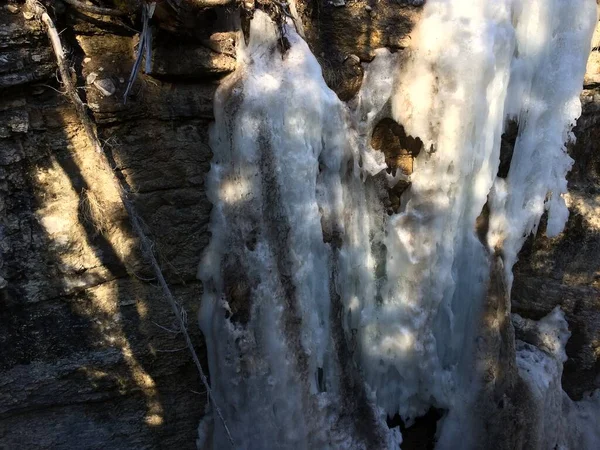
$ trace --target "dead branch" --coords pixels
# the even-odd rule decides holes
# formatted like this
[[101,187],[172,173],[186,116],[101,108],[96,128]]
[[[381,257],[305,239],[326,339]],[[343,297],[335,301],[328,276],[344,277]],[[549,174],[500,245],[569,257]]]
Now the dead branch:
[[168,4],[175,12],[179,13],[181,7],[183,3],[186,3],[193,7],[206,8],[231,5],[238,2],[240,0],[166,0]]
[[183,348],[171,349],[156,349],[156,352],[159,353],[176,353],[181,351],[186,350],[187,347],[181,347]]
[[81,11],[100,15],[113,16],[126,16],[127,13],[119,10],[91,5],[82,2],[78,0],[63,0],[63,1],[79,11]]
[[45,25],[56,59],[61,79],[66,93],[74,107],[78,117],[82,124],[88,139],[95,151],[98,161],[105,171],[111,175],[114,186],[119,193],[122,204],[130,219],[133,230],[140,240],[142,250],[149,262],[165,296],[178,322],[187,347],[197,368],[202,382],[207,391],[213,406],[226,432],[232,447],[236,446],[220,409],[217,404],[186,327],[186,321],[166,281],[153,251],[152,241],[144,233],[141,220],[128,196],[127,192],[114,172],[96,134],[95,128],[81,99],[78,94],[70,73],[67,61],[59,35],[53,22],[46,10],[37,0],[27,0],[26,4],[29,10]]
[[146,64],[145,70],[147,74],[151,71],[152,45],[152,29],[150,25],[150,20],[153,16],[156,5],[156,1],[149,4],[144,3],[142,6],[142,16],[143,28],[140,37],[137,56],[128,80],[123,98],[124,105],[126,103],[130,91],[137,77],[137,75],[141,66],[142,59],[145,54]]
[[165,327],[161,325],[156,322],[152,321],[152,323],[161,329],[169,333],[176,335],[182,332],[181,331],[180,329],[172,329]]
[[206,8],[221,6],[225,6],[233,4],[237,2],[237,0],[188,0],[189,2],[190,3],[199,7]]

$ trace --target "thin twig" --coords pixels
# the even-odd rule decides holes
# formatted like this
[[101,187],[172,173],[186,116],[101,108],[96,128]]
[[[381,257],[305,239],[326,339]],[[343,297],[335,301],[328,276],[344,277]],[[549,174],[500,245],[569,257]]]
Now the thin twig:
[[136,211],[123,186],[113,170],[96,134],[96,131],[88,115],[86,108],[78,94],[70,74],[60,38],[53,22],[43,6],[36,0],[27,0],[27,6],[45,26],[55,54],[60,75],[67,95],[71,101],[82,124],[89,141],[97,155],[98,161],[107,173],[111,174],[113,183],[119,193],[123,206],[129,217],[135,234],[139,237],[142,249],[150,264],[166,298],[178,322],[188,348],[199,373],[200,377],[215,410],[225,430],[232,447],[235,445],[229,429],[215,399],[186,327],[186,313],[178,305],[166,281],[152,249],[153,245],[144,232],[141,220]]
[[187,347],[181,347],[183,348],[173,349],[168,349],[170,350],[164,349],[156,349],[156,352],[159,353],[174,353],[186,350]]
[[146,278],[139,275],[133,270],[130,271],[130,272],[133,276],[139,280],[147,283],[151,283],[157,280],[154,278]]
[[78,0],[62,0],[66,3],[70,5],[74,8],[78,10],[91,13],[100,15],[115,16],[126,16],[127,13],[119,10],[91,5],[89,5]]
[[145,54],[146,60],[146,73],[150,73],[151,69],[152,35],[152,29],[150,25],[150,20],[153,16],[156,5],[156,1],[149,4],[144,3],[142,6],[142,15],[143,27],[138,46],[138,53],[128,80],[123,98],[124,105],[126,103],[130,91],[134,83],[140,68],[142,60]]
[[46,87],[51,89],[56,92],[62,95],[66,95],[67,93],[68,92],[63,92],[57,89],[50,85],[40,83],[38,86]]
[[194,4],[199,7],[206,8],[229,5],[237,2],[237,0],[189,0],[190,3]]
[[161,325],[156,322],[152,321],[153,324],[165,331],[176,335],[182,332],[181,331],[180,329],[171,329]]

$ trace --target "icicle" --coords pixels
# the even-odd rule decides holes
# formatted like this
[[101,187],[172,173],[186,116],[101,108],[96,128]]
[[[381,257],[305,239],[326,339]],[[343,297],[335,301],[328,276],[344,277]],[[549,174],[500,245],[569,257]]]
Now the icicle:
[[[407,424],[433,406],[448,410],[437,448],[454,448],[459,432],[469,432],[478,383],[475,342],[490,277],[490,264],[502,255],[504,263],[495,266],[506,289],[504,304],[508,308],[512,266],[527,234],[536,228],[545,209],[549,211],[548,234],[559,233],[567,216],[561,196],[566,190],[565,174],[571,163],[563,148],[579,111],[578,99],[596,11],[594,0],[428,0],[414,35],[410,59],[399,68],[397,56],[380,49],[366,70],[361,90],[348,107],[325,85],[318,62],[291,25],[285,28],[290,49],[282,56],[275,25],[258,10],[251,24],[250,43],[238,50],[239,69],[219,86],[215,102],[215,125],[210,136],[214,155],[206,190],[214,206],[211,218],[212,238],[198,272],[204,286],[201,314],[215,396],[239,448],[398,448],[400,432],[386,428],[384,416],[399,413]],[[370,147],[371,134],[380,120],[391,117],[424,143],[410,176],[386,174],[385,154]],[[507,117],[518,117],[519,131],[508,179],[497,178],[502,130]],[[389,215],[384,206],[388,187],[400,178],[411,179],[398,213]],[[489,233],[475,231],[476,221],[490,210]],[[222,448],[225,433],[214,423],[213,448]],[[563,409],[586,415],[591,405]],[[203,440],[211,435],[203,425]]]
[[517,39],[516,53],[511,66],[511,82],[506,102],[506,114],[518,118],[519,130],[507,179],[497,181],[492,192],[492,204],[490,220],[490,236],[491,244],[502,248],[507,262],[506,266],[508,278],[518,254],[529,233],[536,232],[543,213],[548,210],[546,234],[552,238],[561,232],[568,218],[568,211],[563,198],[567,188],[566,175],[572,164],[572,159],[567,155],[565,144],[573,138],[571,130],[581,112],[580,95],[591,43],[590,38],[597,21],[597,6],[592,0],[515,1],[513,15]]
[[517,353],[516,358],[520,376],[529,387],[530,407],[529,427],[531,431],[529,439],[531,448],[592,449],[597,448],[600,441],[600,390],[585,396],[583,400],[576,402],[572,401],[562,389],[561,382],[563,363],[567,360],[565,346],[571,334],[568,329],[568,324],[560,307],[556,307],[551,313],[537,322],[515,316],[514,320],[527,342],[517,340]]
[[[338,214],[342,206],[340,174],[342,163],[351,157],[352,133],[346,129],[347,113],[344,106],[325,84],[317,60],[291,27],[286,29],[290,47],[283,57],[279,54],[276,28],[266,15],[257,10],[251,25],[249,44],[238,53],[241,64],[236,73],[221,85],[216,100],[216,121],[211,140],[215,153],[208,182],[210,198],[214,205],[211,221],[212,238],[199,273],[205,287],[201,315],[201,324],[207,343],[211,376],[236,442],[243,448],[269,447],[277,442],[277,448],[385,448],[389,439],[398,443],[400,436],[389,432],[355,373],[349,371],[352,362],[338,316],[331,316],[338,295],[329,281],[337,278],[333,262],[338,232],[332,216],[332,227],[325,236],[321,224],[329,214]],[[215,423],[214,448],[221,448],[224,436]]]

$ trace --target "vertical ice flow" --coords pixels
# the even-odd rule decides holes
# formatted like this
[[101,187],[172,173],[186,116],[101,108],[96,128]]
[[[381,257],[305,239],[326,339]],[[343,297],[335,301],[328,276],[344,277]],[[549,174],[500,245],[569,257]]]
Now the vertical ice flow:
[[[318,62],[291,26],[285,26],[289,49],[282,51],[276,26],[259,10],[251,24],[249,44],[239,46],[237,71],[220,85],[215,100],[215,123],[210,135],[214,156],[206,188],[212,204],[211,240],[198,271],[204,286],[201,315],[214,391],[238,448],[397,448],[401,439],[397,430],[387,430],[384,416],[399,413],[407,423],[433,406],[451,411],[468,411],[475,380],[473,343],[489,276],[491,254],[503,255],[509,286],[514,262],[527,234],[535,230],[545,209],[549,212],[547,233],[559,234],[568,214],[561,196],[566,190],[565,176],[571,164],[564,147],[579,111],[579,95],[597,9],[594,0],[428,0],[413,35],[411,54],[403,60],[381,48],[366,69],[361,90],[348,107],[324,83]],[[385,156],[369,146],[375,124],[389,116],[424,143],[410,176],[386,173]],[[517,119],[519,132],[507,179],[497,178],[502,130],[507,118]],[[389,216],[384,206],[389,188],[401,178],[411,180],[398,212]],[[220,423],[206,418],[201,436],[215,448],[225,448],[227,442]],[[489,233],[477,235],[474,224],[485,211],[489,211]]]
[[[349,128],[348,111],[322,79],[320,66],[303,41],[288,27],[289,50],[282,56],[274,23],[258,10],[251,25],[250,42],[239,51],[240,65],[236,73],[222,84],[217,94],[211,141],[214,153],[207,189],[214,206],[211,218],[212,238],[198,272],[205,288],[201,311],[201,324],[209,351],[209,366],[217,402],[223,404],[223,412],[239,448],[371,448],[374,443],[384,448],[389,440],[399,442],[399,434],[389,433],[367,390],[350,369],[353,365],[339,317],[343,305],[332,284],[340,282],[333,263],[340,258],[335,247],[343,232],[339,222],[344,212],[345,190],[339,174],[349,167],[351,172],[357,171],[357,133]],[[215,421],[214,448],[223,448],[227,443],[219,423]]]

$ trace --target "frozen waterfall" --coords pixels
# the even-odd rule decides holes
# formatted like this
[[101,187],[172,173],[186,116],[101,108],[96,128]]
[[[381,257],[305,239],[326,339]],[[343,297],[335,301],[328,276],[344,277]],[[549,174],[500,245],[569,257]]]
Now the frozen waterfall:
[[[579,98],[597,12],[594,0],[428,0],[413,36],[414,46],[405,60],[382,48],[367,66],[360,93],[346,106],[325,84],[318,62],[291,24],[284,28],[289,49],[283,50],[277,26],[259,10],[251,23],[249,42],[238,47],[238,69],[218,88],[211,139],[214,156],[206,187],[213,205],[210,242],[198,271],[204,286],[200,322],[206,340],[213,393],[238,449],[356,449],[399,448],[402,439],[398,428],[389,429],[385,419],[398,413],[407,425],[433,407],[446,411],[438,431],[438,448],[462,448],[477,447],[477,407],[485,390],[481,367],[500,331],[488,331],[488,344],[480,344],[492,296],[500,306],[508,304],[514,263],[527,235],[536,231],[543,212],[548,210],[548,235],[562,231],[568,212],[562,198],[571,161],[564,148],[580,110]],[[554,420],[583,424],[598,419],[600,396],[590,397],[585,404],[564,404],[560,380],[566,323],[559,310],[537,328],[540,336],[557,336],[552,350],[512,339],[510,366],[532,393],[533,402],[554,399]],[[378,121],[393,119],[423,143],[411,175],[387,169],[385,154],[371,147],[371,136]],[[519,132],[507,178],[498,178],[501,136],[508,118],[517,120]],[[222,423],[208,414],[200,427],[199,448],[221,449],[230,446]],[[542,416],[537,428],[552,426],[556,434],[538,447],[583,445]],[[399,182],[410,183],[396,212],[385,206],[391,189]],[[477,221],[488,220],[490,231],[476,232]],[[594,433],[580,437],[594,443]]]

